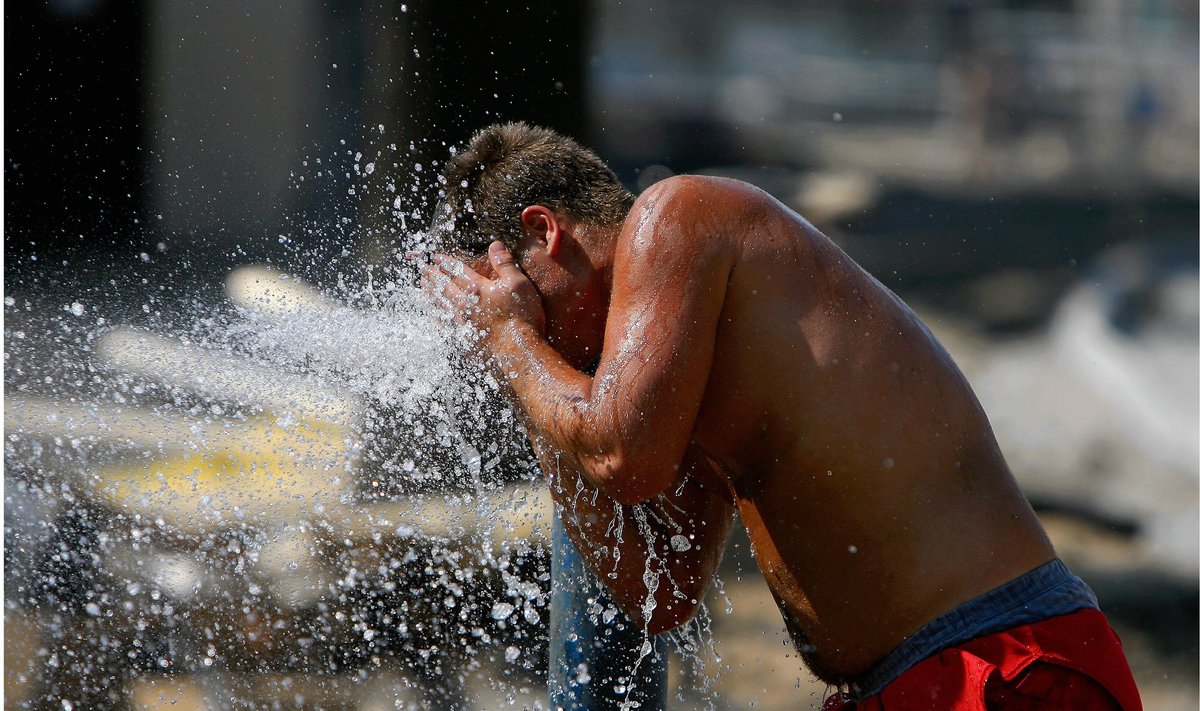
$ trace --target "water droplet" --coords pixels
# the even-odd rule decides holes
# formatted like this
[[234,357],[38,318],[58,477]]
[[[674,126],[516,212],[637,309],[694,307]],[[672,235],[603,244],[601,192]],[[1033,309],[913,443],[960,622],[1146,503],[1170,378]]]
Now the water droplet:
[[671,549],[677,552],[684,552],[691,549],[692,545],[688,538],[682,535],[673,535],[670,540]]

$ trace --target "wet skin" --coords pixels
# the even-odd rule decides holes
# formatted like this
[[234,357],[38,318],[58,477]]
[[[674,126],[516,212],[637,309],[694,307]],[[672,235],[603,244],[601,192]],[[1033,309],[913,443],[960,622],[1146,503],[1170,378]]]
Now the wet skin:
[[[540,206],[525,208],[519,268],[498,242],[474,269],[443,259],[450,278],[443,292],[458,314],[486,332],[481,346],[507,377],[550,476],[557,500],[574,513],[572,535],[628,612],[655,633],[685,621],[693,612],[716,568],[735,506],[797,647],[815,673],[832,682],[863,672],[927,622],[970,599],[1051,560],[1055,555],[1033,512],[1012,479],[981,406],[950,357],[904,304],[801,217],[753,186],[723,178],[677,177],[655,185],[639,198],[620,231],[592,228]],[[694,547],[682,552],[626,534],[616,561],[610,500],[649,506],[648,527],[690,537]],[[671,580],[656,592],[657,608],[644,616],[646,557]],[[600,351],[595,378],[580,371]],[[642,524],[625,514],[626,532]]]

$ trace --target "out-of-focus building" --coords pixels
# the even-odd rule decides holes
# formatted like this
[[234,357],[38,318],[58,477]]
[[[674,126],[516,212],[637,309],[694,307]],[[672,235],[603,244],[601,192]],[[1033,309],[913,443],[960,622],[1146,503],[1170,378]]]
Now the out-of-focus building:
[[1074,2],[934,1],[879,3],[711,2],[702,13],[683,0],[655,3],[602,3],[590,69],[599,140],[604,152],[630,172],[660,162],[675,170],[745,165],[861,172],[868,181],[999,197],[1015,191],[1044,190],[1071,194],[1166,190],[1189,194],[1195,192],[1198,118],[1196,7],[1184,3],[1103,1]]

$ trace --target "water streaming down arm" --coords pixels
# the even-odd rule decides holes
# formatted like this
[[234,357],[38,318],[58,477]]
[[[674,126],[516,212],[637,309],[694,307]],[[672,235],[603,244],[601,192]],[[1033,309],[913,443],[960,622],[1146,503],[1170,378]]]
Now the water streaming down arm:
[[[591,570],[605,583],[617,604],[638,625],[653,635],[681,626],[695,615],[719,564],[732,523],[732,505],[702,484],[694,468],[712,465],[694,448],[689,448],[675,486],[642,503],[628,506],[617,502],[580,476],[578,465],[570,457],[548,449],[544,439],[534,443],[544,470],[550,479],[550,492],[559,508],[564,528]],[[634,531],[629,532],[625,521],[632,519]]]

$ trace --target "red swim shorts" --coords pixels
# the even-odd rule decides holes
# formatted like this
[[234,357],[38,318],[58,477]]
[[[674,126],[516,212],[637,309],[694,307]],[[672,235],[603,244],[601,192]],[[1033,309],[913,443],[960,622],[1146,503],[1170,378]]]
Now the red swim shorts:
[[822,711],[972,711],[1053,709],[1099,711],[1142,711],[1141,701],[1119,640],[1102,613],[1094,609],[1086,609],[983,637],[945,650],[912,666],[877,694],[857,702],[837,693],[826,701]]

